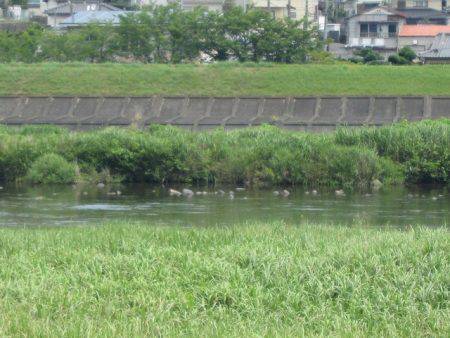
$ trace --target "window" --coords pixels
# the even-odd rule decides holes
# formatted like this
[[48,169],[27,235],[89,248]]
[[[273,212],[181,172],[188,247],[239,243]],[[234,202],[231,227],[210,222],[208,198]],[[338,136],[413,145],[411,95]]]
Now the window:
[[397,25],[395,24],[389,24],[388,29],[389,37],[395,37],[397,32]]
[[366,23],[360,25],[360,37],[368,37],[368,24]]
[[428,8],[428,0],[414,0],[413,3],[413,7],[420,8]]
[[378,33],[378,27],[376,23],[370,23],[369,26],[369,37],[377,37]]
[[363,23],[361,24],[360,25],[360,37],[377,37],[378,35],[378,25],[375,23]]

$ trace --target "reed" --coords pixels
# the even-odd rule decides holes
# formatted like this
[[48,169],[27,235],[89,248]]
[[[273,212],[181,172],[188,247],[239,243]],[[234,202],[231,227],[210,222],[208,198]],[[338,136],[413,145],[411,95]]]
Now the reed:
[[[52,126],[19,128],[5,127],[0,128],[0,180],[7,181],[21,180],[42,171],[40,182],[45,182],[45,172],[54,172],[47,167],[62,168],[61,159],[76,167],[79,180],[98,177],[98,173],[106,172],[125,181],[163,183],[217,183],[248,184],[256,186],[281,185],[327,186],[335,188],[353,189],[369,187],[375,179],[385,184],[396,184],[404,181],[412,183],[449,183],[450,161],[449,120],[397,124],[380,128],[341,129],[333,133],[320,134],[288,131],[271,126],[263,126],[231,131],[217,130],[210,132],[192,132],[168,126],[152,126],[145,130],[126,128],[108,128],[84,132],[73,132]],[[71,174],[74,170],[66,170],[70,177],[60,182],[73,181]]]

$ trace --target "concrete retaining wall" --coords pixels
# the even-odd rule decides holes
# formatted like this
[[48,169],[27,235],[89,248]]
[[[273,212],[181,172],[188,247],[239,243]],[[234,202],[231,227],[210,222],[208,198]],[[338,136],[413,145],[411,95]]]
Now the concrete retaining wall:
[[80,127],[112,125],[128,125],[145,126],[153,123],[177,125],[194,129],[203,129],[219,127],[233,128],[266,123],[278,125],[293,129],[313,129],[321,130],[332,129],[338,125],[360,126],[365,125],[383,125],[402,120],[415,121],[427,118],[450,118],[450,97],[331,97],[186,97],[154,96],[152,97],[0,97],[0,123],[13,125],[28,124],[51,124]]

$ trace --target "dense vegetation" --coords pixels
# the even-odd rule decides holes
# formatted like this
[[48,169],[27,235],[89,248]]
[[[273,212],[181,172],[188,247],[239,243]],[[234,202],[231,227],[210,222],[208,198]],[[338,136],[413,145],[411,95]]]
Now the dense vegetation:
[[47,337],[106,336],[140,337],[145,336],[343,336],[447,337],[450,332],[449,286],[450,238],[448,229],[377,230],[365,227],[294,226],[279,224],[258,224],[229,227],[194,228],[154,227],[149,224],[113,224],[101,226],[28,229],[0,228],[1,247],[0,254],[0,336],[43,336]]
[[257,9],[251,9],[245,12],[241,7],[231,7],[222,14],[215,11],[209,11],[204,8],[197,8],[191,11],[183,11],[179,3],[174,3],[167,6],[155,6],[145,10],[121,16],[119,26],[92,24],[79,29],[73,29],[63,32],[43,28],[37,25],[33,25],[23,32],[12,32],[0,31],[0,62],[9,62],[14,61],[27,62],[56,61],[60,62],[73,61],[95,62],[118,61],[138,61],[148,63],[178,63],[204,59],[209,60],[268,61],[290,63],[301,63],[306,61],[311,54],[320,53],[322,45],[318,32],[313,26],[309,27],[302,22],[289,19],[279,20],[272,17],[269,12]]
[[160,94],[165,95],[205,95],[228,96],[263,95],[268,96],[327,95],[450,95],[450,67],[445,65],[391,67],[393,66],[368,66],[352,64],[320,65],[289,65],[261,63],[236,63],[229,62],[208,65],[120,64],[88,64],[84,63],[66,64],[56,63],[28,64],[0,64],[0,95],[146,95]]
[[78,180],[94,180],[121,179],[126,181],[208,183],[244,183],[258,186],[271,184],[286,185],[328,186],[348,189],[369,187],[375,179],[387,184],[405,181],[416,183],[449,183],[450,163],[450,120],[404,123],[379,128],[343,129],[331,134],[319,134],[287,131],[268,126],[230,131],[192,132],[168,126],[153,125],[146,130],[111,128],[86,132],[72,132],[56,127],[26,127],[18,129],[7,127],[0,128],[0,180],[11,181],[26,179],[36,183],[71,183]]

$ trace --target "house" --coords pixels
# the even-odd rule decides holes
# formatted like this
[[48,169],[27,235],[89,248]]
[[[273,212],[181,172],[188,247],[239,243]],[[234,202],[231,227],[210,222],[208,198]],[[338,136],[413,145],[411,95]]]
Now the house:
[[398,48],[400,49],[406,46],[408,46],[413,49],[416,53],[425,51],[429,49],[437,36],[441,33],[450,33],[450,25],[445,26],[443,25],[403,25],[400,29],[398,36]]
[[365,12],[376,7],[382,6],[384,1],[382,0],[348,0],[344,2],[343,2],[341,6],[342,10],[343,9],[347,16],[352,16],[361,13]]
[[423,63],[429,64],[450,63],[450,33],[440,33],[435,37],[431,46],[428,50],[419,54],[419,59],[421,59]]
[[250,0],[243,2],[245,3],[244,8],[247,4],[249,5],[272,12],[275,18],[283,18],[288,17],[299,20],[305,18],[309,21],[317,21],[318,15],[318,10],[319,0]]
[[199,6],[207,8],[209,10],[222,11],[223,4],[224,0],[181,0],[181,5],[184,10],[191,10]]
[[61,23],[78,12],[95,11],[104,11],[102,12],[111,11],[120,11],[120,9],[109,4],[96,1],[86,1],[82,2],[66,2],[58,5],[52,8],[46,10],[45,13],[48,17],[48,25],[54,27],[58,26]]
[[396,8],[400,10],[404,9],[415,8],[425,8],[432,9],[438,11],[443,11],[447,5],[445,0],[391,0],[390,6],[393,8]]
[[115,11],[107,11],[99,10],[97,11],[83,11],[77,12],[72,15],[57,25],[57,28],[68,29],[75,28],[79,28],[87,25],[92,23],[103,24],[107,24],[118,25],[120,22],[120,17],[131,12],[119,10]]
[[391,54],[397,51],[398,44],[397,37],[399,31],[405,23],[405,18],[394,11],[386,7],[378,7],[351,17],[346,20],[347,32],[347,46],[354,49],[369,47],[376,49],[383,55],[386,56]]

